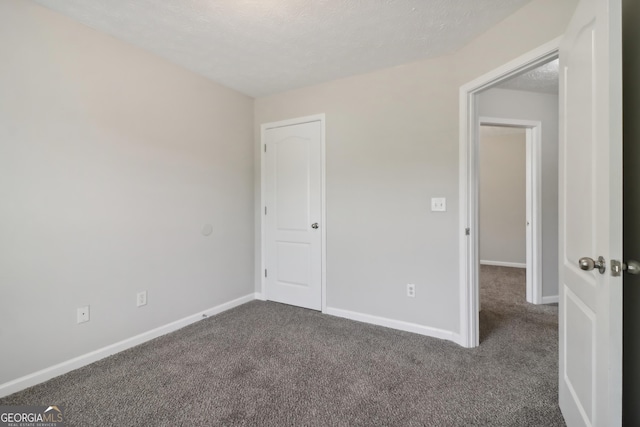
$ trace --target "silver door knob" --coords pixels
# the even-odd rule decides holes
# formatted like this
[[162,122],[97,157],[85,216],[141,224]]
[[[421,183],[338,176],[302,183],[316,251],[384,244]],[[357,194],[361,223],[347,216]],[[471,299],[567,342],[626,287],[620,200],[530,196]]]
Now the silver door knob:
[[625,263],[623,263],[623,270],[630,274],[636,275],[640,274],[640,262],[633,260],[629,260]]
[[318,227],[318,223],[314,223],[310,226],[314,229],[318,229],[319,225]]
[[582,270],[589,271],[594,270],[592,269],[597,268],[600,273],[604,274],[606,270],[606,263],[605,259],[601,256],[599,256],[597,261],[595,261],[589,257],[585,257],[581,258],[578,262],[579,266]]

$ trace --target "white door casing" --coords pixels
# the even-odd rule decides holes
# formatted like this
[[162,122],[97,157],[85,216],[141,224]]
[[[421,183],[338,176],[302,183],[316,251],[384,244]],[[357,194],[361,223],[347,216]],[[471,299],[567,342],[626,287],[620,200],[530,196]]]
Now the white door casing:
[[541,234],[542,229],[539,222],[541,218],[540,211],[540,196],[541,178],[540,174],[541,154],[541,122],[538,127],[526,128],[526,169],[525,173],[526,179],[526,252],[526,301],[535,304],[542,304],[542,285],[540,279],[542,275],[541,254]]
[[[622,129],[621,8],[620,0],[581,0],[570,24],[560,49],[560,221],[559,394],[560,406],[568,426],[621,426],[622,356],[622,276],[612,277],[610,260],[622,260]],[[583,257],[598,259],[600,255],[606,260],[606,270],[602,275],[598,270],[584,271],[579,268],[578,260]]]
[[477,97],[480,92],[525,72],[532,70],[556,58],[561,38],[557,38],[460,87],[460,130],[459,160],[460,228],[459,240],[460,278],[460,332],[456,341],[463,347],[475,347],[479,345],[479,298],[478,285],[479,281],[478,214],[478,158],[478,118]]
[[263,294],[269,300],[316,310],[323,309],[324,209],[324,143],[324,116],[315,116],[282,122],[262,125],[263,203]]

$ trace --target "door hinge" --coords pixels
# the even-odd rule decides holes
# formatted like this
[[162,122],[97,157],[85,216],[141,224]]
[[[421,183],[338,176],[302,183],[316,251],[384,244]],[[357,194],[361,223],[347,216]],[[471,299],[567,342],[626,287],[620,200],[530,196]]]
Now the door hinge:
[[470,228],[466,228],[465,231],[465,235],[469,236],[470,234]]
[[265,270],[264,274],[266,279],[267,276],[267,269],[265,269]]
[[267,207],[265,206],[264,210],[264,214],[267,215]]
[[268,145],[264,144],[264,151],[266,154],[267,150],[267,146]]

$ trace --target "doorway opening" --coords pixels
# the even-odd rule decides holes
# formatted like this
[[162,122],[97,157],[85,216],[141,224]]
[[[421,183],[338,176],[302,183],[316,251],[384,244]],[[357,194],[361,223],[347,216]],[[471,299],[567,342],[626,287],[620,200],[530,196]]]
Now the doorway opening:
[[480,117],[478,138],[478,188],[479,294],[479,337],[480,343],[497,333],[504,319],[496,319],[496,313],[504,313],[508,317],[525,315],[521,308],[523,303],[540,304],[542,296],[541,281],[541,262],[540,165],[542,122]]
[[541,184],[540,167],[542,122],[536,121],[479,117],[480,128],[478,144],[479,162],[478,175],[479,263],[483,265],[517,268],[524,268],[526,272],[526,301],[533,304],[542,304],[541,269],[541,217],[540,200]]
[[[532,267],[527,270],[528,300],[533,303],[558,302],[542,298],[541,248],[540,179],[542,174],[540,170],[541,122],[528,120],[517,123],[510,121],[482,116],[487,112],[481,109],[481,95],[506,83],[517,77],[527,74],[558,58],[560,39],[556,39],[525,55],[461,87],[460,98],[460,232],[460,344],[466,347],[475,347],[479,345],[480,276],[479,187],[480,128],[481,124],[523,128],[528,136],[531,165],[531,169],[527,175],[531,181],[528,185],[530,204],[526,207],[529,224],[526,232],[529,238],[527,262]],[[556,121],[558,117],[557,111],[555,115]]]

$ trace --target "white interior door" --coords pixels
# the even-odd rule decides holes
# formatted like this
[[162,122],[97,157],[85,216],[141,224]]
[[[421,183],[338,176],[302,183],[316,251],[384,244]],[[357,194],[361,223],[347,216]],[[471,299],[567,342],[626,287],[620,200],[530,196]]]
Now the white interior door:
[[[535,154],[534,149],[534,143],[532,139],[533,130],[527,127],[525,136],[526,152],[526,158],[525,173],[526,179],[525,194],[525,208],[526,216],[525,221],[526,239],[526,301],[530,303],[540,304],[539,298],[533,296],[539,293],[537,289],[534,291],[534,262],[534,228],[533,199],[534,195],[533,186],[533,163]],[[535,259],[537,265],[538,259]]]
[[[621,32],[620,0],[581,0],[560,48],[561,75],[560,82],[561,133],[560,138],[560,226],[559,383],[560,406],[568,426],[621,426],[622,322],[622,279],[611,267],[611,260],[621,260],[622,250],[622,149]],[[598,266],[586,272],[579,267],[579,258],[588,257],[597,260],[602,255],[606,269],[600,272]],[[584,259],[583,268],[589,269],[594,265]]]
[[268,300],[319,310],[322,305],[322,232],[322,165],[321,158],[322,124],[320,120],[310,122],[264,129],[265,183],[265,293]]

